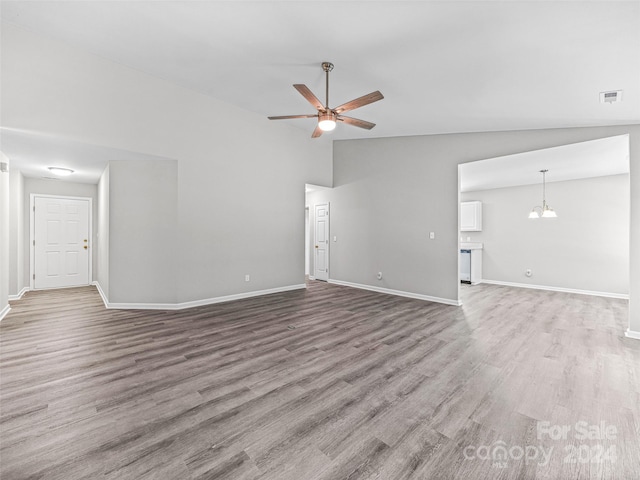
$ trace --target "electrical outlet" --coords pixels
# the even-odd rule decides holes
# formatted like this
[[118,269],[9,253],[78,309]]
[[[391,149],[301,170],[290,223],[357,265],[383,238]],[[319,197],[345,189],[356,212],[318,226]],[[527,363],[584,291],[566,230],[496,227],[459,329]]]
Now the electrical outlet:
[[435,232],[430,232],[429,237],[431,240],[435,239]]
[[250,276],[251,275],[247,274],[245,276],[245,282],[249,282],[250,280]]

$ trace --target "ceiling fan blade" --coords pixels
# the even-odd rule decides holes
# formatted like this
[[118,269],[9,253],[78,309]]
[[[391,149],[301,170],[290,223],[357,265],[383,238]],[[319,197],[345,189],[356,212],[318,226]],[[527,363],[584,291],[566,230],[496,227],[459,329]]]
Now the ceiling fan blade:
[[310,115],[296,115],[276,116],[269,116],[268,119],[273,120],[288,119],[309,118],[316,118],[319,116],[316,114],[312,114]]
[[305,97],[310,104],[319,111],[324,111],[325,109],[322,103],[311,91],[306,85],[302,84],[293,84],[294,88]]
[[376,91],[363,96],[336,107],[333,111],[338,114],[358,108],[380,100],[384,98],[380,91]]
[[374,123],[350,117],[339,115],[336,120],[358,127],[370,130],[375,127]]
[[323,132],[323,130],[318,126],[316,126],[316,127],[312,134],[312,138],[316,138],[321,136]]

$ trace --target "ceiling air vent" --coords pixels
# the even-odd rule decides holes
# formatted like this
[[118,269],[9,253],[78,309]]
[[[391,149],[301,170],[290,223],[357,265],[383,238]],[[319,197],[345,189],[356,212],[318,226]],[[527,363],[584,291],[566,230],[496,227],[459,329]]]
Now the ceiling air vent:
[[618,91],[613,91],[601,92],[600,95],[600,102],[603,103],[613,103],[620,102],[622,99],[622,90],[616,90]]

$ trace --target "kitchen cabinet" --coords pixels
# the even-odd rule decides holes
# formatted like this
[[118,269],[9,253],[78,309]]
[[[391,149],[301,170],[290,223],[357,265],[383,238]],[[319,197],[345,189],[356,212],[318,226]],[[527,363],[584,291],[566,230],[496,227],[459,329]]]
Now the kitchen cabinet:
[[469,201],[467,202],[461,202],[460,207],[460,231],[466,232],[467,231],[482,231],[482,201]]

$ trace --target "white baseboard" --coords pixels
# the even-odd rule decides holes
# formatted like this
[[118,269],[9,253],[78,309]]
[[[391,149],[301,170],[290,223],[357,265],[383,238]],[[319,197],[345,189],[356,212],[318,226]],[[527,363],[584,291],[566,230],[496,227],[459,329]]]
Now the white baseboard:
[[430,296],[409,292],[395,290],[386,288],[348,282],[339,280],[329,279],[328,283],[355,288],[362,289],[387,294],[422,300],[456,306],[461,306],[461,301]]
[[606,292],[592,291],[559,287],[516,283],[512,282],[507,282],[483,279],[482,283],[504,286],[541,290],[588,295],[629,300],[629,294],[621,294]]
[[9,297],[8,297],[10,301],[13,301],[21,299],[24,294],[30,290],[30,288],[29,287],[25,287],[16,295],[9,295]]
[[633,331],[629,329],[625,332],[625,337],[629,338],[634,339],[640,340],[640,332],[638,331]]
[[306,288],[306,284],[299,284],[262,290],[211,298],[186,302],[178,303],[117,303],[109,302],[101,287],[98,282],[94,282],[101,296],[106,308],[113,309],[130,309],[153,310],[179,310],[225,302],[284,292]]
[[311,275],[308,276],[309,280],[314,280],[316,279],[315,276]]
[[0,312],[0,322],[8,314],[11,309],[9,304],[7,304]]
[[98,281],[94,281],[93,280],[92,285],[96,286],[97,289],[106,308],[109,308],[109,304],[108,299]]

